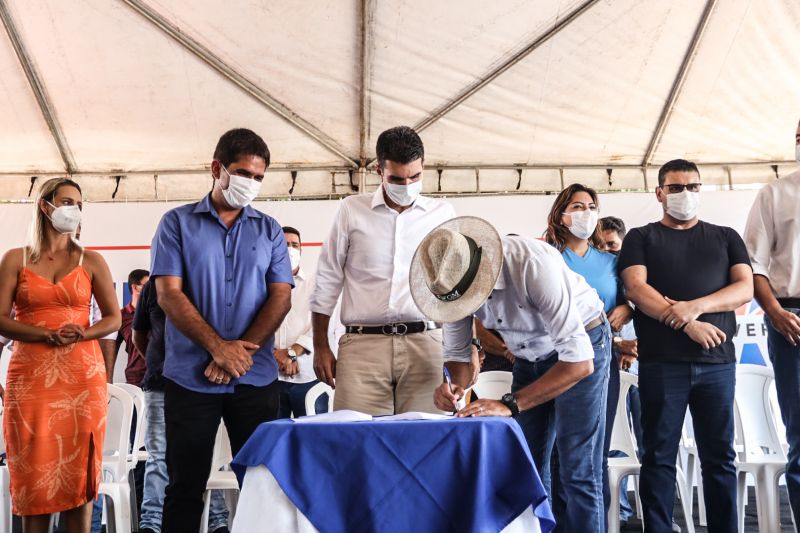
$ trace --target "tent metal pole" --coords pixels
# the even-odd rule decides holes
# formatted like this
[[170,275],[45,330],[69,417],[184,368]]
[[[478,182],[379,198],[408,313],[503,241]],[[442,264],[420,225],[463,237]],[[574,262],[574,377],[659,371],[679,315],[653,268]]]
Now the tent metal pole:
[[57,147],[67,173],[71,175],[78,170],[72,153],[48,95],[46,88],[39,75],[21,37],[5,0],[0,0],[0,17],[35,97],[40,110]]
[[359,152],[359,193],[364,193],[366,184],[365,179],[367,162],[367,154],[370,130],[371,102],[370,96],[371,84],[371,72],[373,51],[372,46],[372,40],[375,0],[361,0],[361,49],[360,60],[361,64],[360,97],[360,129]]
[[713,10],[718,0],[707,0],[705,7],[690,44],[685,54],[680,68],[677,74],[668,97],[664,105],[642,161],[642,166],[646,167],[650,165],[656,150],[671,116],[675,104],[679,96],[690,69],[703,35],[708,25]]
[[334,139],[300,116],[287,106],[233,68],[207,48],[201,44],[155,10],[140,0],[121,0],[190,52],[255,99],[263,105],[277,114],[320,144],[343,159],[351,166],[358,167],[358,163],[346,154],[345,149],[338,144]]
[[480,90],[506,71],[518,63],[569,25],[594,5],[599,0],[586,0],[578,7],[572,11],[564,18],[556,22],[553,26],[522,49],[496,67],[492,69],[477,80],[463,89],[449,100],[415,125],[414,129],[419,132],[430,126],[474,94]]

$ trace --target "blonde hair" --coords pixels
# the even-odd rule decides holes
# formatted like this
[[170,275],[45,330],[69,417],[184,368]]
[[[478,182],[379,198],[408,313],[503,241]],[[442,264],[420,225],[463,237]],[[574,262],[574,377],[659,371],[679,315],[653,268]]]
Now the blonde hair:
[[[52,204],[56,194],[61,187],[66,186],[70,186],[74,187],[81,193],[81,187],[75,182],[67,178],[52,178],[43,183],[39,189],[34,205],[34,213],[29,230],[29,236],[27,250],[31,263],[37,263],[41,257],[45,234],[45,228],[48,222],[48,218],[41,208],[41,201],[44,200]],[[70,235],[70,244],[71,250],[80,249],[82,248],[77,241],[74,233]]]

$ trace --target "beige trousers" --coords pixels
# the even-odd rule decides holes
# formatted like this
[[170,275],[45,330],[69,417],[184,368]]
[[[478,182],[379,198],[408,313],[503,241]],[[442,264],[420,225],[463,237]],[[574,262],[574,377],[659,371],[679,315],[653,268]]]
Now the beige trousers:
[[412,411],[441,413],[433,404],[434,389],[443,381],[442,331],[438,329],[413,334],[389,336],[377,334],[346,334],[340,339],[335,378],[334,410],[350,409],[375,416],[396,414]]

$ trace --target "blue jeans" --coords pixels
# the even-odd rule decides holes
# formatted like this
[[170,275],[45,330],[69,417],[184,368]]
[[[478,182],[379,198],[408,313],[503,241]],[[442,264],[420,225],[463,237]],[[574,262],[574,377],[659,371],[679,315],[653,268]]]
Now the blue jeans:
[[[606,521],[603,503],[602,478],[603,451],[609,366],[611,354],[610,329],[606,321],[588,332],[594,351],[594,372],[555,399],[520,413],[517,420],[522,429],[543,483],[550,497],[557,523],[557,531],[572,532],[601,531]],[[548,358],[534,363],[517,358],[514,364],[512,391],[517,391],[534,382],[552,368],[559,359],[554,351]],[[550,459],[554,444],[559,451],[558,483],[552,483]]]
[[[168,479],[165,456],[166,448],[166,433],[164,417],[164,391],[145,391],[145,408],[147,415],[147,422],[145,430],[145,446],[148,452],[148,459],[145,466],[144,488],[141,509],[140,529],[147,528],[160,532],[161,527],[164,497]],[[209,514],[209,525],[208,530],[212,532],[228,524],[228,512],[221,491],[212,491]]]
[[644,455],[641,468],[640,485],[645,530],[649,533],[668,533],[672,531],[672,520],[675,501],[676,462],[687,405],[691,411],[701,466],[709,533],[737,531],[736,478],[734,439],[734,418],[733,409],[735,382],[735,363],[709,364],[697,363],[639,361],[639,389],[642,411]]
[[[279,418],[285,418],[306,416],[305,401],[305,397],[309,389],[320,382],[318,379],[307,383],[297,383],[280,381]],[[328,394],[323,394],[316,400],[315,404],[316,414],[327,413],[328,398]]]
[[[767,326],[768,348],[770,358],[773,366],[778,400],[782,419],[786,428],[786,436],[789,444],[788,461],[785,474],[791,509],[796,521],[800,519],[800,347],[791,346],[781,333],[774,329],[769,319],[765,315],[765,322]],[[795,314],[800,314],[800,309],[785,309]]]

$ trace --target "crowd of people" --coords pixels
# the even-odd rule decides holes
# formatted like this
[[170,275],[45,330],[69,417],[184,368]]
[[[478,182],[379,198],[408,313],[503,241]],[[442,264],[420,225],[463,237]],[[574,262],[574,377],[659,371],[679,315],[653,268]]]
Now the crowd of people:
[[[642,462],[640,488],[646,531],[673,532],[677,454],[686,410],[691,412],[701,462],[709,532],[737,530],[733,400],[735,387],[734,310],[755,297],[764,309],[780,405],[790,447],[786,476],[793,513],[800,513],[800,278],[795,262],[800,256],[800,171],[768,185],[757,195],[743,239],[733,229],[697,219],[702,179],[695,163],[677,158],[659,168],[655,199],[662,206],[662,219],[628,231],[620,217],[600,217],[599,195],[589,187],[572,183],[555,198],[543,236],[499,235],[490,223],[478,217],[458,216],[448,202],[421,195],[425,158],[423,142],[413,129],[401,126],[384,131],[376,141],[377,171],[382,183],[372,195],[353,195],[341,201],[313,276],[301,269],[302,233],[253,208],[271,158],[266,142],[250,129],[231,129],[219,139],[211,161],[212,189],[202,200],[167,211],[153,236],[150,268],[133,270],[128,277],[129,304],[119,310],[111,274],[102,256],[79,244],[82,198],[79,184],[67,178],[50,179],[39,188],[28,246],[7,251],[0,263],[0,332],[13,346],[3,398],[5,438],[14,513],[22,517],[24,532],[48,532],[51,513],[59,513],[69,532],[99,531],[102,458],[108,388],[122,343],[127,353],[125,382],[144,388],[147,463],[135,473],[142,532],[197,532],[218,428],[223,421],[235,456],[261,422],[306,415],[305,394],[320,380],[335,389],[334,406],[378,416],[412,411],[456,413],[457,417],[506,416],[518,421],[552,505],[559,532],[606,531],[610,502],[607,462],[622,372],[637,372],[640,386],[627,398]],[[463,397],[483,369],[512,372],[512,389],[499,400]],[[213,494],[208,531],[227,532],[229,513],[220,494]],[[344,332],[333,347],[329,330],[340,321]],[[623,520],[631,513],[623,501]]]

